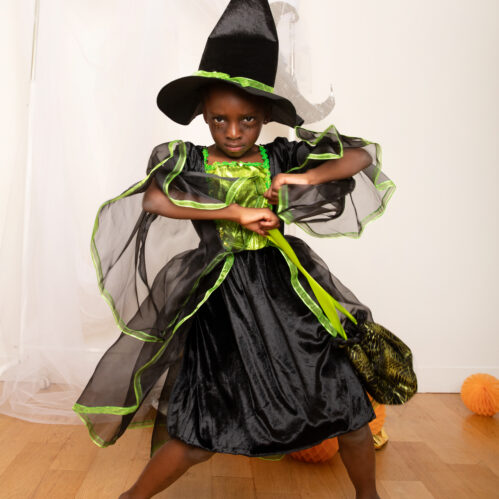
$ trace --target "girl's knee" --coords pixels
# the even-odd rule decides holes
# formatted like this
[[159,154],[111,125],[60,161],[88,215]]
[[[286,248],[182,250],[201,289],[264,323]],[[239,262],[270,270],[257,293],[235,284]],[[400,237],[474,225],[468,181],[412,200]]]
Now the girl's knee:
[[193,464],[196,464],[207,460],[213,456],[214,452],[209,451],[195,446],[190,445],[186,445],[185,456],[187,460]]
[[358,429],[342,435],[338,437],[339,442],[350,444],[355,444],[360,443],[368,439],[372,439],[372,434],[370,428],[368,424],[367,424],[362,427]]

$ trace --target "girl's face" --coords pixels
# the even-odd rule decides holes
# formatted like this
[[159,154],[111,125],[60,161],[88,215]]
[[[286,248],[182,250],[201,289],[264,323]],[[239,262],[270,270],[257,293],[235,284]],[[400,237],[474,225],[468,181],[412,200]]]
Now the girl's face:
[[263,124],[268,121],[266,107],[256,98],[244,92],[226,85],[215,85],[208,88],[204,97],[204,105],[203,116],[208,125],[216,147],[222,154],[231,158],[242,158],[247,154],[251,154],[253,147],[259,136]]

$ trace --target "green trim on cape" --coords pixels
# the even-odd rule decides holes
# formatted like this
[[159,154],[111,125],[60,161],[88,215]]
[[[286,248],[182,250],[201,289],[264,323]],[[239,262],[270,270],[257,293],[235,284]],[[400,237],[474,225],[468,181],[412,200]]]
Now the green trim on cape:
[[[278,196],[278,207],[277,212],[279,217],[287,224],[293,223],[306,233],[314,237],[323,238],[345,237],[356,238],[360,237],[368,223],[380,217],[384,213],[388,203],[395,191],[396,187],[395,183],[391,180],[387,180],[379,183],[377,181],[382,170],[382,154],[380,144],[362,138],[347,136],[343,137],[360,140],[362,143],[362,147],[373,144],[376,151],[376,161],[374,179],[373,184],[378,191],[386,191],[381,200],[380,206],[374,211],[359,221],[360,227],[358,231],[354,232],[346,232],[327,234],[321,234],[314,231],[305,224],[298,222],[293,222],[293,216],[287,211],[289,207],[289,192],[288,185],[284,184],[279,191]],[[289,170],[289,172],[301,169],[307,165],[310,159],[324,159],[322,160],[337,159],[343,157],[344,151],[343,145],[338,132],[335,126],[331,125],[313,141],[301,139],[314,147],[331,130],[333,130],[341,146],[341,153],[338,155],[332,153],[314,154],[309,154],[302,164]],[[314,133],[313,131],[307,130],[302,127],[297,126],[295,129],[296,136],[300,139],[298,130],[301,129]]]

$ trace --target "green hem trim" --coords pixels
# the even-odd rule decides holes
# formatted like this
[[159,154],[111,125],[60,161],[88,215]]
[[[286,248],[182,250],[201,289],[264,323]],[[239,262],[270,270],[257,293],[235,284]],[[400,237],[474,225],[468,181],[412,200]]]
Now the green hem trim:
[[[124,415],[129,414],[137,410],[142,400],[142,388],[140,384],[140,379],[143,371],[152,365],[158,360],[173,337],[178,328],[187,320],[195,314],[212,293],[224,280],[231,268],[234,260],[234,253],[225,253],[222,255],[227,257],[223,267],[214,285],[207,291],[194,310],[176,324],[169,337],[154,356],[145,364],[138,369],[134,375],[134,380],[133,380],[136,403],[132,406],[123,407],[117,406],[86,406],[76,403],[74,404],[72,409],[79,414],[103,414]],[[217,264],[221,257],[218,257]]]
[[117,438],[107,442],[97,435],[94,429],[93,425],[84,414],[77,413],[78,415],[85,425],[89,433],[91,440],[98,446],[102,448],[109,447],[107,446],[112,445],[116,442]]
[[92,407],[86,406],[76,403],[73,406],[73,410],[78,413],[91,414],[102,414],[125,415],[129,414],[137,410],[142,400],[142,387],[140,383],[140,379],[143,372],[160,358],[173,336],[174,332],[172,331],[171,335],[151,359],[139,368],[134,375],[133,380],[134,391],[136,400],[136,404],[127,407],[113,406],[100,406]]
[[274,88],[270,86],[253,79],[245,77],[232,77],[228,74],[221,72],[215,72],[217,71],[210,72],[201,70],[197,70],[193,75],[207,78],[212,78],[230,82],[235,83],[243,87],[250,87],[270,93],[274,93]]

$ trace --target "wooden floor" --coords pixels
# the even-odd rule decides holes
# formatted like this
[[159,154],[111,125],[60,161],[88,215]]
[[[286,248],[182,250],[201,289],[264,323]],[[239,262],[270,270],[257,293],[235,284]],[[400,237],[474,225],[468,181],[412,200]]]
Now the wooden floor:
[[[381,498],[403,499],[448,498],[499,498],[499,419],[476,416],[469,412],[456,394],[418,394],[408,404],[398,407],[388,407],[385,428],[390,438],[388,444],[376,453],[378,488]],[[43,425],[30,423],[0,415],[0,498],[41,498],[45,499],[76,498],[100,499],[115,498],[134,481],[148,460],[150,429],[129,429],[116,445],[101,450],[91,442],[84,426]],[[171,487],[155,497],[169,499],[306,499],[353,498],[354,493],[338,454],[326,464],[305,464],[287,457],[281,461],[271,462],[253,458],[218,454],[208,461],[192,468]]]

